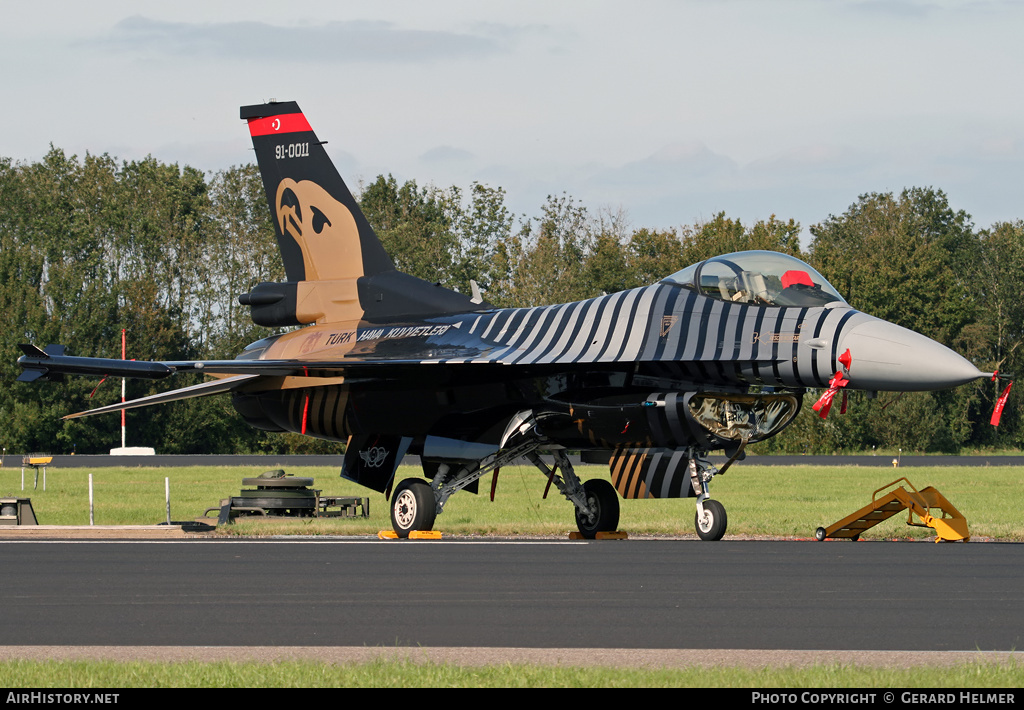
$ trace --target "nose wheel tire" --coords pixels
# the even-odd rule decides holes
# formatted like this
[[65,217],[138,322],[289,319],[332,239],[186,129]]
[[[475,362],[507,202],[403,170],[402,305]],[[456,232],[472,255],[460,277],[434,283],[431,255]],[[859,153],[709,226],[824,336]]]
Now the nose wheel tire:
[[436,517],[436,504],[433,492],[429,484],[421,479],[406,479],[397,486],[394,492],[391,503],[391,518],[394,530],[400,538],[407,538],[412,531],[431,531]]
[[619,520],[620,507],[617,493],[611,483],[602,479],[591,479],[583,483],[586,498],[591,509],[589,513],[581,512],[577,507],[575,515],[578,528],[582,536],[587,539],[594,539],[598,532],[614,532],[617,528]]
[[718,541],[724,536],[727,526],[727,517],[725,509],[718,501],[708,499],[703,501],[704,516],[701,515],[700,508],[695,514],[695,526],[697,534],[703,541]]

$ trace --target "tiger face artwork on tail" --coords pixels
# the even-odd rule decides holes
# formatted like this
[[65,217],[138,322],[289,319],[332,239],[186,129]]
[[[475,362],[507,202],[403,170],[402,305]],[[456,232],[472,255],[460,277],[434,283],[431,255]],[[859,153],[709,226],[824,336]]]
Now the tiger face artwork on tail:
[[283,178],[278,185],[275,200],[277,224],[281,232],[293,238],[301,248],[307,281],[326,281],[359,277],[364,274],[357,224],[350,210],[317,183],[309,180],[296,181],[290,178]]

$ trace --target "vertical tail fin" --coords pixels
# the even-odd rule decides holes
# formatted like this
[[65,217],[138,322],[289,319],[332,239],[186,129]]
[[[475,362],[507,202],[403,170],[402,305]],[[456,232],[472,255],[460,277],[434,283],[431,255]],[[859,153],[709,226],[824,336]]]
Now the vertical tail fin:
[[308,122],[294,101],[241,107],[239,116],[247,121],[264,183],[289,281],[313,281],[355,278],[393,270],[394,266]]
[[265,188],[288,281],[284,283],[262,283],[240,297],[241,304],[250,306],[255,323],[272,327],[319,322],[464,312],[480,308],[468,297],[397,271],[391,260],[306,119],[295,102],[274,102],[267,104],[240,107],[240,117],[247,121]]

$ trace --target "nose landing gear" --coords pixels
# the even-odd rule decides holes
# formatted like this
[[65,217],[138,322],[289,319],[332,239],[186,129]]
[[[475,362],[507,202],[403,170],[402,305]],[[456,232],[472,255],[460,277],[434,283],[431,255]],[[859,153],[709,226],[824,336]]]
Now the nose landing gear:
[[727,526],[727,516],[724,506],[716,500],[708,499],[697,503],[697,509],[695,515],[695,525],[696,531],[701,540],[710,541],[720,540],[724,536]]

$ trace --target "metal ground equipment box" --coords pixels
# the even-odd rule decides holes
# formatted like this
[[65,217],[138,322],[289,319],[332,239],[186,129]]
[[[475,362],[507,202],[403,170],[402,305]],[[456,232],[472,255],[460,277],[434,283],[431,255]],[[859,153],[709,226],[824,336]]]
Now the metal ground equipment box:
[[38,521],[34,513],[30,498],[6,497],[0,497],[0,525],[39,525]]
[[[906,478],[902,477],[876,490],[870,503],[856,512],[825,528],[818,528],[815,535],[819,541],[831,538],[859,539],[861,533],[903,511],[908,510],[907,526],[930,527],[936,531],[936,541],[968,541],[970,537],[966,518],[940,493],[931,486],[918,490]],[[931,510],[939,510],[939,517],[931,515]],[[879,494],[894,486],[898,486],[885,494]],[[914,515],[922,521],[914,522]]]
[[345,517],[357,517],[361,513],[362,517],[369,517],[369,502],[368,498],[322,496],[320,490],[310,488],[315,480],[311,478],[289,476],[281,469],[266,472],[257,477],[243,479],[243,485],[255,487],[241,490],[239,495],[222,501],[219,509],[218,524],[226,524],[239,517],[255,516],[281,518]]

